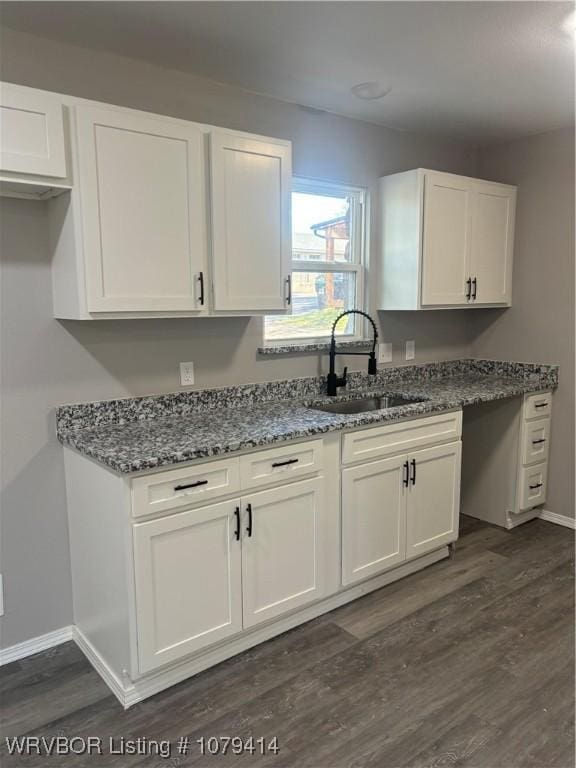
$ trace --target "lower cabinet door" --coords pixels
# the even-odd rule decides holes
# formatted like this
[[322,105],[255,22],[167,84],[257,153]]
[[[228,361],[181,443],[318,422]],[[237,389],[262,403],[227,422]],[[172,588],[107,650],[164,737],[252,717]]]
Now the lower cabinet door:
[[407,539],[406,552],[407,558],[416,557],[438,548],[456,540],[458,536],[458,531],[460,496],[461,441],[420,451],[409,455],[410,480],[407,496]]
[[352,584],[379,573],[405,560],[405,511],[406,497],[405,484],[407,455],[404,455],[347,469],[342,472],[342,580],[344,585]]
[[322,597],[324,592],[323,560],[321,543],[323,514],[323,478],[314,478],[246,496],[242,498],[243,514],[242,570],[243,598],[243,619],[245,628],[257,625]]
[[178,659],[236,633],[242,629],[241,564],[241,543],[235,534],[241,517],[235,511],[241,506],[238,499],[180,513],[160,519],[133,525],[133,530],[139,671],[143,673]]

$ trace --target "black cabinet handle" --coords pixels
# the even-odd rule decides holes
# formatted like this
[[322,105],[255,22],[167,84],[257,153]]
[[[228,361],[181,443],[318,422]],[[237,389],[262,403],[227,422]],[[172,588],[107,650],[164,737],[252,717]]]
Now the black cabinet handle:
[[272,464],[272,468],[280,467],[298,463],[300,459],[296,458],[292,458],[287,460],[278,462],[273,462]]
[[198,300],[200,305],[204,305],[205,298],[204,295],[204,279],[203,272],[199,272],[198,280],[200,285],[200,295]]
[[542,402],[544,403],[539,403],[535,404],[534,408],[542,408],[547,406],[549,404],[546,402]]
[[543,483],[536,483],[538,484],[530,485],[529,484],[529,489],[532,490],[538,489],[539,488],[543,486]]
[[249,537],[253,536],[252,535],[253,527],[252,506],[249,502],[246,509],[248,514],[248,524],[246,530]]
[[416,460],[412,459],[410,463],[412,472],[411,473],[411,482],[413,486],[416,484]]
[[200,480],[195,482],[187,484],[182,485],[178,485],[174,487],[174,491],[178,491],[196,487],[208,484],[208,480]]
[[286,279],[287,291],[286,299],[286,303],[289,307],[291,304],[292,298],[291,277],[292,276],[288,276]]
[[238,542],[240,539],[240,507],[236,507],[234,513],[236,520],[235,538]]
[[403,483],[404,487],[408,487],[409,483],[409,463],[407,460],[403,465]]
[[472,279],[472,293],[471,298],[474,302],[475,301],[477,296],[477,279],[476,277]]
[[534,445],[544,443],[546,442],[546,439],[536,439],[538,440],[533,440],[532,443]]
[[471,285],[472,281],[469,277],[466,281],[466,287],[467,285],[466,292],[466,299],[469,301],[471,297]]

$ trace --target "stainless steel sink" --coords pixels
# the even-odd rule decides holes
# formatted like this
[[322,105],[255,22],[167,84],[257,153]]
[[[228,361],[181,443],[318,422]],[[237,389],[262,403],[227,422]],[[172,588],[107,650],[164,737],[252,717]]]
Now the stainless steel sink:
[[381,396],[371,397],[342,401],[330,402],[325,404],[312,406],[313,410],[318,410],[326,412],[342,414],[354,414],[402,406],[422,402],[422,400],[412,399],[394,395],[385,395]]

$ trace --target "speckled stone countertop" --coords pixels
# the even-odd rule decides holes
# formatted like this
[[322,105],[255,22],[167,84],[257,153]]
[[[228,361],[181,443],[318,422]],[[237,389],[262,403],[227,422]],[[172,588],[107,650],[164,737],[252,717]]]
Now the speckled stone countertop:
[[[555,388],[558,381],[558,367],[476,360],[453,361],[382,369],[373,377],[358,373],[351,374],[349,386],[335,399],[323,394],[324,380],[312,378],[147,397],[65,406],[57,408],[57,430],[60,441],[119,473],[133,473],[290,440],[301,439],[323,433],[436,413],[469,405]],[[381,410],[349,415],[328,413],[313,408],[325,402],[386,393],[416,399],[421,402]]]

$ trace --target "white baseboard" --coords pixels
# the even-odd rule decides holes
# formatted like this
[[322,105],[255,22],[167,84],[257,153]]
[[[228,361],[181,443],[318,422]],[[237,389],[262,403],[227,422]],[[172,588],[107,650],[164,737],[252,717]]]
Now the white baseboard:
[[72,638],[91,664],[119,701],[123,707],[127,707],[126,700],[125,687],[115,674],[78,627],[74,626],[72,629]]
[[73,626],[68,626],[59,629],[17,644],[4,649],[0,650],[0,666],[2,666],[53,647],[73,639]]
[[576,519],[563,515],[559,514],[546,510],[542,510],[539,514],[540,519],[559,525],[572,529],[576,529]]

